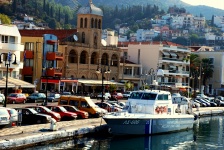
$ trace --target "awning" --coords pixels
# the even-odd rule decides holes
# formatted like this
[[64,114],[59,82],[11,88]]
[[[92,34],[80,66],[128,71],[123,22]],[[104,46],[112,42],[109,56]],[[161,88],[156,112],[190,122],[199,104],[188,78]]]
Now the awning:
[[[0,80],[0,88],[6,88],[6,82],[2,80]],[[8,83],[7,87],[11,88],[15,88],[15,85],[10,83]]]
[[162,51],[163,55],[169,56],[170,54],[167,52]]
[[59,84],[59,79],[44,79],[46,78],[40,80],[42,81],[40,82],[44,83],[48,83]]
[[[15,86],[13,87],[18,86],[22,88],[35,88],[35,85],[24,81],[22,80],[10,77],[8,77],[8,85],[9,83],[14,85]],[[6,82],[6,78],[4,76],[1,80],[1,81]]]
[[[78,83],[82,83],[86,85],[96,85],[101,86],[102,84],[102,80],[81,80],[83,79],[80,80],[79,78]],[[119,86],[124,86],[124,84],[117,82],[111,81],[103,80],[103,84],[106,85],[115,84]]]
[[170,52],[169,52],[171,56],[176,57],[177,57],[177,54]]
[[67,79],[63,79],[59,81],[64,82],[76,83],[79,81],[77,80],[71,80]]

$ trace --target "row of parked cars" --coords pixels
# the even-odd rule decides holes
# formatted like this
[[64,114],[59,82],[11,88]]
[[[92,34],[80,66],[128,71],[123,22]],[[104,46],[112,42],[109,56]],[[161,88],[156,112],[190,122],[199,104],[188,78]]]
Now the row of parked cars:
[[204,107],[211,107],[224,106],[224,97],[220,96],[214,97],[209,97],[203,94],[198,94],[194,100],[193,98],[193,107],[199,107],[197,106]]
[[[115,99],[113,100],[126,99],[131,95],[132,92],[131,91],[127,91],[123,93],[118,92],[114,92],[112,95],[108,92],[104,93],[103,95],[103,99],[106,100]],[[101,99],[102,97],[102,93],[100,93],[94,96],[93,94],[89,96],[92,98],[94,98]]]
[[[31,103],[44,102],[46,100],[46,96],[45,93],[33,93],[30,95],[26,96],[26,94],[22,93],[10,93],[7,98],[7,103],[13,103],[11,104],[21,103],[25,103],[29,102]],[[47,95],[47,100],[50,102],[57,102],[61,95],[57,93],[49,93],[48,97]],[[4,94],[0,94],[0,103],[3,103],[5,101],[5,97]]]
[[12,126],[19,123],[24,124],[32,124],[49,123],[53,117],[56,121],[65,121],[79,119],[85,119],[89,118],[89,114],[86,112],[78,109],[74,106],[68,105],[63,105],[55,106],[51,105],[43,106],[37,105],[35,106],[29,106],[22,108],[10,108],[0,107],[0,127],[11,126]]

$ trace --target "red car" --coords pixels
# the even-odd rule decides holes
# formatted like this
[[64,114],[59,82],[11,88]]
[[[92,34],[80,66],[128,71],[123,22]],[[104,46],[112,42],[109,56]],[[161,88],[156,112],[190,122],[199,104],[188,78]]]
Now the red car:
[[31,108],[35,110],[39,113],[44,114],[46,114],[50,116],[56,120],[56,121],[60,121],[61,119],[61,115],[59,113],[55,112],[54,112],[48,108],[44,106],[29,106],[25,108]]
[[77,114],[76,113],[67,111],[64,107],[60,106],[46,106],[46,107],[55,112],[59,113],[61,117],[61,120],[73,120],[77,119]]
[[108,111],[109,112],[115,112],[123,110],[122,109],[115,106],[109,103],[105,102],[96,102],[95,104],[101,108],[102,108]]
[[14,103],[12,104],[19,103],[26,103],[26,98],[25,94],[19,93],[13,93],[9,94],[9,96],[7,98],[7,103]]
[[123,94],[121,93],[114,93],[113,96],[117,99],[123,99]]
[[89,117],[88,112],[80,110],[74,106],[68,105],[61,105],[59,106],[63,106],[67,111],[76,113],[78,118],[80,118],[84,119]]

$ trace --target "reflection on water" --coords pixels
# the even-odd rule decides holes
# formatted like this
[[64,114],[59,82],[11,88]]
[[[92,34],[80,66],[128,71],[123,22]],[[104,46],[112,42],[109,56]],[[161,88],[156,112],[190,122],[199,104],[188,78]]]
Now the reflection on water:
[[112,137],[90,138],[92,137],[75,139],[59,143],[40,146],[34,147],[26,150],[49,150],[58,149],[56,150],[64,149],[71,150],[69,149],[96,150],[175,150],[181,150],[179,149],[190,150],[212,149],[218,149],[216,150],[224,149],[223,126],[223,117],[217,117],[212,117],[202,118],[196,121],[194,125],[194,130],[172,133],[168,134],[148,136],[128,137]]

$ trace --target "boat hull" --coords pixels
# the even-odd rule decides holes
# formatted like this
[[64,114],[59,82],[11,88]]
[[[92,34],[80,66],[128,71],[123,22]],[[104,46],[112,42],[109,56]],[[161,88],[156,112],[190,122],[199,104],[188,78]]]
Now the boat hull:
[[175,118],[119,118],[107,118],[109,117],[105,118],[104,119],[108,125],[111,130],[112,134],[119,135],[143,135],[158,134],[162,133],[173,132],[183,130],[192,129],[193,127],[194,119],[193,117]]

